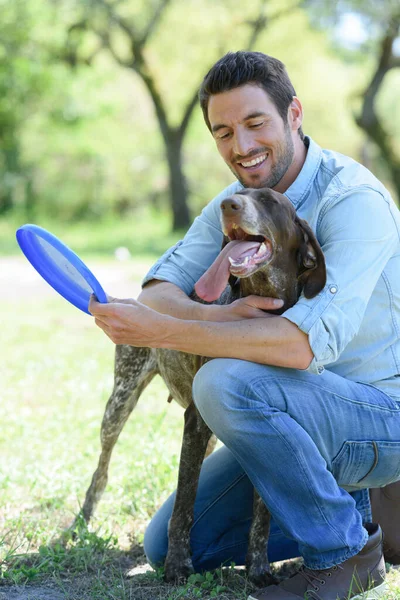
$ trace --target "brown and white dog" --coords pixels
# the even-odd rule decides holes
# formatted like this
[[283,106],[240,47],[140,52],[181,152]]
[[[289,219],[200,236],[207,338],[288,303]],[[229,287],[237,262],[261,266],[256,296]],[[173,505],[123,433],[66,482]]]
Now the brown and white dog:
[[[295,303],[302,291],[306,298],[312,298],[322,290],[326,281],[325,261],[316,237],[306,222],[298,217],[292,205],[285,196],[269,189],[246,189],[226,199],[221,204],[221,224],[225,236],[222,251],[210,268],[197,283],[192,298],[197,301],[227,304],[237,299],[252,294],[283,299],[283,308],[271,312],[281,314]],[[101,454],[81,511],[87,523],[106,486],[109,461],[114,446],[122,429],[144,389],[156,374],[160,374],[167,386],[171,397],[185,409],[185,421],[175,505],[169,525],[169,543],[165,566],[165,577],[169,582],[183,579],[193,572],[190,548],[190,532],[193,521],[193,510],[201,466],[212,434],[200,416],[192,400],[192,381],[202,362],[208,359],[172,350],[141,348],[124,345],[116,345],[114,389],[108,401],[101,427]],[[268,559],[265,551],[269,528],[269,512],[255,493],[255,513],[249,539],[247,562],[249,577],[258,585],[268,585],[271,581]]]

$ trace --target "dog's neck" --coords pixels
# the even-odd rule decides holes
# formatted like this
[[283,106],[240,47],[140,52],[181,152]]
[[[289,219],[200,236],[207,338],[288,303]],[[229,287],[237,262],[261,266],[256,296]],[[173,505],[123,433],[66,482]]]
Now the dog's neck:
[[268,265],[268,266],[260,270],[253,275],[247,278],[240,279],[238,283],[239,290],[238,295],[242,297],[253,295],[282,299],[284,303],[283,307],[276,311],[271,311],[279,315],[297,302],[301,290],[298,282],[297,273],[291,273],[287,268],[283,268],[279,266]]

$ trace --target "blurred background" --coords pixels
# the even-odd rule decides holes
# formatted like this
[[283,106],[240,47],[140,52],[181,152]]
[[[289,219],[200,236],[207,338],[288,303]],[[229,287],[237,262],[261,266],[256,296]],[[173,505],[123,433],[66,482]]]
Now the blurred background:
[[205,204],[233,179],[231,174],[217,154],[197,103],[197,90],[208,68],[228,50],[255,49],[283,60],[305,109],[304,130],[322,146],[347,154],[366,165],[386,184],[397,201],[400,194],[400,0],[253,0],[248,4],[232,0],[11,0],[0,1],[0,253],[15,253],[14,228],[24,222],[37,222],[74,243],[74,250],[109,254],[122,245],[131,253],[160,253],[179,229],[184,231]]

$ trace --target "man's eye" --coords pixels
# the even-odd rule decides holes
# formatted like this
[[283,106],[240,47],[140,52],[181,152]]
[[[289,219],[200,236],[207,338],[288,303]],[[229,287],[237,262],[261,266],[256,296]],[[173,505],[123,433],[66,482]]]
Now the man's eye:
[[228,132],[224,132],[226,133],[222,133],[218,134],[217,139],[221,140],[228,139],[228,138],[230,135],[230,133]]
[[260,128],[263,124],[264,126],[264,121],[259,122],[250,124],[250,128]]

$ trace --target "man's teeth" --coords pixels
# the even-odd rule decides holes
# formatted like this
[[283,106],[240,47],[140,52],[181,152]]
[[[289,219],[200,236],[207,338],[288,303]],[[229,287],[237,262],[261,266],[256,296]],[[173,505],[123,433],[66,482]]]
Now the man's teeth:
[[268,155],[266,154],[247,162],[241,162],[242,166],[246,167],[246,168],[254,166],[261,163],[262,162],[266,159]]

